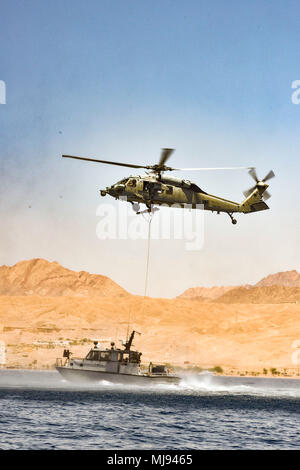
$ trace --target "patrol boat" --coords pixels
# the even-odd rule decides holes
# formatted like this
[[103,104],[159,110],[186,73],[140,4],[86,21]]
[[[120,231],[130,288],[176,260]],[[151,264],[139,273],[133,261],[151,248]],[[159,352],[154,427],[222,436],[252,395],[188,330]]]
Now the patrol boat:
[[56,360],[56,370],[66,379],[73,382],[97,382],[104,380],[115,383],[148,385],[153,383],[162,384],[170,383],[177,384],[180,382],[180,378],[174,374],[164,365],[155,365],[150,362],[147,371],[142,371],[140,366],[142,353],[131,349],[134,336],[137,331],[132,331],[129,340],[123,343],[124,349],[116,348],[114,342],[111,343],[111,348],[101,349],[97,341],[94,342],[94,346],[84,359],[72,357],[69,350],[64,350],[63,356],[64,360],[60,358]]

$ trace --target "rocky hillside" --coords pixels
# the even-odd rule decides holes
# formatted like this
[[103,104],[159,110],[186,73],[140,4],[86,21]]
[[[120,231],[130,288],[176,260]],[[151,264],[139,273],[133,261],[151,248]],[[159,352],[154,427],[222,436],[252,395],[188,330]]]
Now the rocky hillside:
[[234,303],[269,303],[300,302],[300,274],[295,270],[290,271],[281,272],[267,276],[254,285],[232,286],[218,286],[209,288],[205,287],[197,287],[188,289],[181,294],[178,298],[195,300],[203,302]]
[[232,304],[236,303],[253,304],[268,304],[291,303],[300,303],[300,287],[277,286],[273,285],[274,286],[254,287],[248,289],[241,287],[233,289],[213,301],[219,303],[228,303]]
[[197,300],[205,301],[210,300],[216,299],[224,294],[228,291],[235,288],[237,286],[215,286],[213,287],[200,287],[190,288],[183,292],[184,293],[177,297],[179,298]]
[[4,266],[0,266],[0,295],[21,296],[35,295],[48,296],[116,296],[129,295],[124,289],[107,277],[102,275],[90,274],[84,271],[76,272],[65,268],[56,262],[52,262],[42,259],[31,259],[33,260],[19,262],[12,267]]
[[274,274],[272,274],[264,278],[258,282],[255,286],[258,287],[272,286],[276,285],[292,287],[300,287],[300,275],[296,270],[293,270],[289,271],[281,272]]

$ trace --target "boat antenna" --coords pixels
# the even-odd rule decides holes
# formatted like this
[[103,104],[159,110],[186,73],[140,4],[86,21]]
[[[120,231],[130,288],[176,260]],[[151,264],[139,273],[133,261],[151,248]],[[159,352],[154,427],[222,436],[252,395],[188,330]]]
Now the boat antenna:
[[130,326],[131,314],[131,309],[129,306],[129,312],[128,321],[127,328],[126,339],[126,343],[128,342],[129,338],[129,330]]
[[126,341],[125,346],[124,352],[129,352],[132,345],[132,344],[134,337],[135,333],[139,334],[140,335],[141,333],[137,331],[133,330],[128,341]]

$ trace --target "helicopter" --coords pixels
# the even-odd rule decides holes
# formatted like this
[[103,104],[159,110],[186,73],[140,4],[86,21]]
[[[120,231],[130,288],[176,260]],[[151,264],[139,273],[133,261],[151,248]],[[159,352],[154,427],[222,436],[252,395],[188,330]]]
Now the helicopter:
[[[67,155],[61,157],[139,169],[143,169],[147,170],[145,176],[130,176],[122,179],[115,184],[100,191],[101,196],[109,195],[117,199],[125,200],[131,203],[133,209],[136,214],[142,214],[148,212],[152,213],[158,210],[154,205],[162,205],[172,207],[178,207],[191,209],[195,209],[202,205],[202,209],[217,213],[218,214],[222,212],[228,214],[233,224],[237,224],[237,220],[233,217],[233,213],[251,213],[269,209],[268,205],[264,202],[272,196],[267,190],[268,186],[267,181],[276,176],[272,170],[260,181],[254,167],[196,168],[173,168],[166,165],[167,161],[175,150],[171,148],[162,148],[159,163],[152,165],[141,165],[133,164]],[[222,170],[236,170],[239,169],[248,169],[250,176],[255,180],[255,185],[244,192],[245,199],[242,203],[235,202],[216,196],[209,194],[203,190],[196,184],[188,180],[166,175],[165,172],[176,171]],[[145,204],[146,210],[141,210],[141,204]]]

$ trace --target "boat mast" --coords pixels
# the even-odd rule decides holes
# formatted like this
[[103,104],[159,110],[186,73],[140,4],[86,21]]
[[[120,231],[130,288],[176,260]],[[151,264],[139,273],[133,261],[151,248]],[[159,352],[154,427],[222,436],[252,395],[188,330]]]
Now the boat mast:
[[128,341],[126,341],[125,346],[124,352],[130,352],[130,350],[134,337],[135,333],[141,334],[140,333],[134,330],[133,330]]

